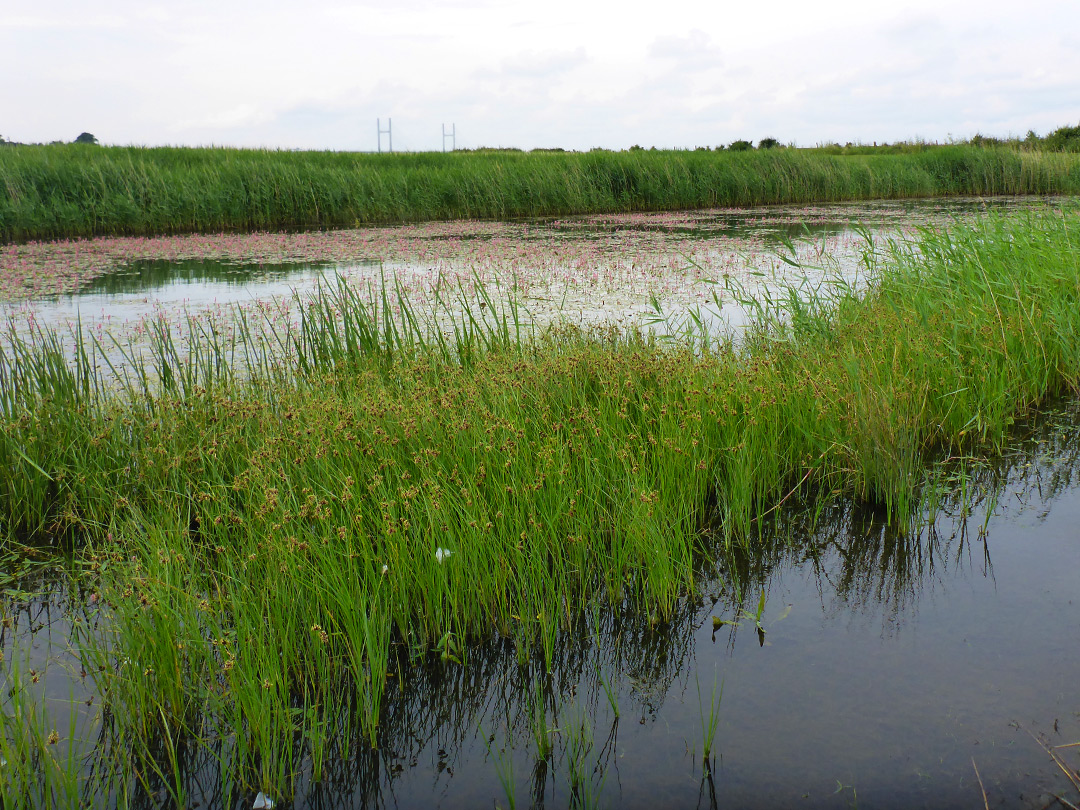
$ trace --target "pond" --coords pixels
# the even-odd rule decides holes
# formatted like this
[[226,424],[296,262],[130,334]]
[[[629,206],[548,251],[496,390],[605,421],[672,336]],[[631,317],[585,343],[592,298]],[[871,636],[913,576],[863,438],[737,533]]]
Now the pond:
[[726,281],[753,288],[807,269],[794,268],[777,257],[780,252],[809,267],[836,270],[850,278],[862,268],[866,234],[881,242],[989,210],[1012,210],[1046,203],[1034,198],[916,200],[734,210],[596,216],[527,222],[463,222],[325,232],[106,239],[0,247],[0,310],[21,332],[29,324],[65,332],[77,324],[100,339],[106,332],[124,340],[144,333],[148,322],[165,323],[182,336],[188,316],[212,318],[227,328],[235,306],[295,318],[295,302],[320,284],[340,277],[374,301],[388,284],[395,302],[402,296],[418,309],[432,308],[436,302],[474,302],[481,290],[499,304],[512,294],[523,320],[542,326],[553,322],[643,324],[656,318],[658,306],[677,321],[692,308],[723,309],[724,319],[744,320],[723,290]]
[[[970,807],[989,806],[1044,808],[1079,796],[1053,758],[1076,770],[1080,762],[1080,702],[1077,698],[1080,546],[1080,404],[1067,400],[1018,425],[1002,458],[941,464],[935,474],[940,509],[914,533],[902,531],[869,506],[845,499],[782,506],[764,526],[752,552],[716,545],[715,559],[702,561],[700,597],[685,598],[669,622],[618,607],[586,617],[556,640],[552,669],[499,638],[392,673],[374,750],[348,717],[327,731],[321,773],[303,744],[293,760],[295,797],[271,796],[277,807],[790,807]],[[146,317],[170,319],[192,309],[224,318],[235,304],[288,316],[293,291],[312,288],[329,271],[360,285],[401,278],[413,301],[430,301],[443,277],[468,290],[512,287],[547,317],[644,322],[656,301],[675,314],[704,302],[724,274],[753,283],[752,272],[805,272],[776,258],[778,252],[854,274],[861,258],[862,236],[851,223],[866,222],[878,239],[1013,201],[933,202],[586,218],[538,223],[468,223],[342,233],[119,240],[7,249],[8,290],[29,289],[26,279],[51,273],[50,293],[8,294],[10,316],[60,330],[77,320],[85,327],[133,335]],[[109,625],[95,594],[70,573],[64,552],[31,539],[0,563],[0,705],[7,733],[29,715],[57,736],[39,742],[81,780],[103,779],[128,752],[111,737],[79,638]],[[178,775],[190,807],[251,808],[260,798],[231,776],[235,739],[197,740],[161,740],[182,750]],[[166,807],[166,778],[145,772],[129,797],[112,785],[88,796],[94,806]],[[207,718],[187,718],[194,730]]]

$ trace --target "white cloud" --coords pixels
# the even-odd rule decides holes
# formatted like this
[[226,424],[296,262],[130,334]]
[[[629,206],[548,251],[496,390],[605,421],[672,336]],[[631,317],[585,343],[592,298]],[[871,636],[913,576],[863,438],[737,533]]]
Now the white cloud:
[[823,140],[886,140],[1044,131],[1080,120],[1080,8],[1065,0],[1030,0],[1020,15],[1002,0],[909,0],[900,9],[848,0],[730,6],[695,0],[671,0],[663,7],[629,0],[614,14],[608,5],[588,0],[551,0],[542,8],[507,0],[407,0],[398,3],[313,0],[303,6],[281,0],[188,0],[182,5],[124,0],[102,0],[92,6],[73,0],[9,0],[0,24],[2,134],[23,141],[69,139],[85,129],[113,143],[223,143],[310,148],[375,149],[375,118],[393,118],[395,148],[440,149],[442,124],[457,123],[459,145],[562,146],[566,148],[711,145],[767,135],[808,145]]
[[475,75],[480,78],[495,77],[516,77],[534,79],[544,79],[567,72],[586,62],[588,58],[584,47],[579,47],[571,51],[552,50],[539,52],[531,51],[515,54],[503,60],[499,68],[494,70],[485,68],[477,71]]
[[16,14],[0,16],[0,29],[28,29],[32,30],[53,29],[84,29],[121,28],[127,25],[125,18],[117,15],[108,15],[92,14],[88,16],[76,15],[57,15]]
[[653,57],[664,58],[672,58],[681,61],[703,58],[714,58],[719,55],[710,36],[700,29],[694,29],[684,36],[661,36],[656,38],[649,47],[648,54]]

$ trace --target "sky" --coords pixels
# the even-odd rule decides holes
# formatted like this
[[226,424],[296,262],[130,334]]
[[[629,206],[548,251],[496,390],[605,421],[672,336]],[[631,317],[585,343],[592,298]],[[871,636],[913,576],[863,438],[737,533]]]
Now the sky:
[[[668,0],[644,2],[457,0],[399,0],[388,2],[241,0],[0,0],[0,136],[20,142],[70,141],[84,131],[115,145],[202,145],[376,151],[424,151],[456,147],[690,148],[772,137],[786,144],[962,140],[978,133],[1001,137],[1080,124],[1080,2],[1076,0],[894,0],[888,4],[867,0]],[[442,137],[443,127],[456,131],[456,141]]]

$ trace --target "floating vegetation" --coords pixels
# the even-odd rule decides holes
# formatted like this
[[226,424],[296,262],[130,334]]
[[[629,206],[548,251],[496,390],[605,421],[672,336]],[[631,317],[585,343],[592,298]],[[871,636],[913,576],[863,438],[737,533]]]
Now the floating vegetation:
[[687,258],[715,278],[772,260],[772,243],[777,235],[843,237],[846,244],[857,240],[845,231],[853,221],[893,233],[912,231],[915,225],[948,222],[956,216],[995,207],[1024,205],[1015,198],[992,198],[851,205],[599,215],[588,217],[511,222],[458,221],[327,231],[101,238],[8,244],[0,247],[0,295],[7,303],[72,294],[94,287],[93,282],[121,284],[133,271],[151,274],[162,265],[175,274],[178,264],[188,263],[197,273],[200,262],[216,262],[219,273],[245,268],[303,266],[366,270],[378,281],[381,267],[408,291],[415,305],[426,305],[428,292],[440,285],[515,279],[523,296],[573,294],[576,289],[611,295],[639,292],[669,300],[674,284],[688,276]]

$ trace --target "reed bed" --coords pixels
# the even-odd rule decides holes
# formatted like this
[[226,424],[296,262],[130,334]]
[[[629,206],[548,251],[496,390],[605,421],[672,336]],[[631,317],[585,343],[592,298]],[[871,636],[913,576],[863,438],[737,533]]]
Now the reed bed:
[[935,147],[905,154],[833,155],[814,150],[779,149],[743,152],[652,151],[568,153],[528,153],[514,152],[373,154],[222,149],[106,147],[80,145],[11,146],[0,151],[0,243],[77,237],[308,229],[469,218],[498,219],[609,212],[626,212],[946,195],[1070,194],[1080,193],[1080,157],[1072,154],[961,146]]
[[9,547],[41,534],[69,537],[110,622],[81,639],[86,663],[112,713],[110,732],[143,757],[130,778],[150,772],[181,802],[175,739],[230,739],[229,773],[245,768],[253,787],[288,796],[299,759],[320,756],[331,719],[346,711],[375,745],[388,682],[422,659],[461,660],[475,640],[503,636],[523,662],[552,662],[559,634],[599,605],[617,605],[662,623],[698,592],[703,562],[716,558],[717,543],[751,548],[768,530],[768,516],[789,498],[827,499],[841,492],[882,506],[899,528],[909,530],[931,460],[999,447],[1012,420],[1055,394],[1080,391],[1080,215],[1073,209],[984,219],[867,252],[868,287],[833,278],[746,301],[755,321],[739,342],[700,333],[664,338],[636,331],[552,329],[531,336],[519,330],[512,302],[460,301],[454,328],[434,335],[405,301],[400,318],[341,287],[326,287],[306,302],[303,319],[266,344],[196,333],[184,351],[162,332],[148,361],[132,357],[120,391],[103,384],[103,348],[89,341],[72,348],[48,333],[20,339],[0,357],[0,466],[0,532]]

